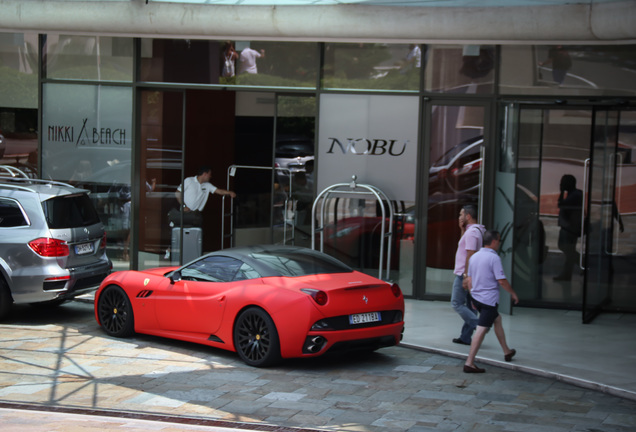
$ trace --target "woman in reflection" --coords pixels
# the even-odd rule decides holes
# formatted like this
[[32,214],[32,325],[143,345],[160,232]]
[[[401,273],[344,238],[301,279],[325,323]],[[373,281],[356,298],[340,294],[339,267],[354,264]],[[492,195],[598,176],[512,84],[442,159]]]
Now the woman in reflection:
[[571,280],[574,265],[579,259],[579,254],[576,249],[576,244],[581,234],[582,202],[583,196],[581,190],[576,188],[576,178],[570,174],[566,174],[561,178],[560,187],[560,195],[558,199],[558,206],[559,210],[558,223],[560,229],[558,241],[558,248],[565,254],[565,261],[561,273],[553,278],[556,281],[567,281]]

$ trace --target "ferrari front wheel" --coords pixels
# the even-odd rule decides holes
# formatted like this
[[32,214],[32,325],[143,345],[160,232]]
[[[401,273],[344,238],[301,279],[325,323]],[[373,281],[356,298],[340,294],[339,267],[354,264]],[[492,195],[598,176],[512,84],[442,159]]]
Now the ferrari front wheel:
[[114,285],[110,285],[105,288],[99,296],[98,305],[98,315],[102,326],[108,335],[116,337],[128,337],[132,335],[134,331],[134,320],[132,306],[128,297],[124,290],[118,286]]
[[270,316],[263,310],[255,307],[251,307],[240,313],[236,321],[234,332],[234,345],[237,352],[243,361],[250,366],[259,367],[263,367],[270,366],[280,361],[281,357],[280,352],[280,345],[277,331],[274,323]]

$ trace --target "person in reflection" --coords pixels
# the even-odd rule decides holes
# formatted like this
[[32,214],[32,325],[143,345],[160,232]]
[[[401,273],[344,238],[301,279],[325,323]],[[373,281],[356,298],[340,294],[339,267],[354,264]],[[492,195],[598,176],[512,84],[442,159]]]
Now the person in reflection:
[[183,183],[183,187],[180,185],[175,193],[176,199],[183,208],[183,219],[184,225],[197,226],[202,226],[203,219],[202,212],[206,204],[210,194],[227,195],[233,198],[236,197],[235,192],[218,188],[209,182],[212,174],[212,168],[207,166],[200,167],[197,175],[185,179]]
[[576,243],[581,235],[582,203],[583,198],[581,190],[576,188],[576,179],[573,175],[567,174],[561,178],[560,185],[560,194],[558,200],[559,215],[558,216],[558,225],[560,228],[558,242],[558,247],[564,254],[565,260],[560,274],[552,278],[556,281],[567,281],[571,280],[574,265],[579,261],[579,254],[576,249]]
[[239,59],[240,63],[240,69],[239,73],[258,74],[256,60],[260,58],[264,58],[265,54],[265,50],[261,48],[260,52],[247,47],[241,51]]
[[460,210],[458,222],[462,234],[456,251],[454,272],[455,276],[452,288],[451,301],[451,305],[464,321],[459,338],[454,338],[452,341],[459,344],[467,345],[471,344],[472,335],[476,327],[478,319],[476,311],[471,305],[468,294],[463,285],[469,265],[469,258],[482,247],[482,238],[485,227],[477,222],[478,215],[477,208],[473,205],[466,205]]
[[552,63],[552,73],[553,81],[561,86],[568,72],[572,65],[572,60],[567,50],[561,45],[557,45],[549,50],[548,57],[545,61],[539,63],[540,66],[544,66]]
[[235,51],[234,44],[230,41],[226,41],[224,46],[223,55],[223,61],[222,76],[226,78],[230,78],[235,76],[235,61],[239,58],[239,54]]
[[409,51],[401,67],[401,72],[405,73],[410,70],[417,69],[421,68],[421,60],[422,54],[420,46],[417,44],[409,44]]
[[482,248],[471,257],[470,264],[466,281],[473,303],[479,314],[479,320],[463,370],[466,373],[484,373],[485,369],[477,367],[474,363],[477,354],[489,329],[494,325],[495,334],[502,348],[506,362],[510,362],[516,353],[516,349],[510,349],[507,344],[504,330],[502,324],[502,319],[498,312],[499,290],[499,285],[511,295],[514,304],[518,304],[519,298],[506,278],[498,251],[500,244],[500,232],[493,230],[488,230],[484,235]]

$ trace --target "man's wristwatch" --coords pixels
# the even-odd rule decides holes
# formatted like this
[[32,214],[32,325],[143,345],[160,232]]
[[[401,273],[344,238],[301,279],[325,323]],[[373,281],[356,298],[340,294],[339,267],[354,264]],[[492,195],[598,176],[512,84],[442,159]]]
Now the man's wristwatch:
[[468,275],[465,273],[463,273],[462,276],[464,278],[466,278]]

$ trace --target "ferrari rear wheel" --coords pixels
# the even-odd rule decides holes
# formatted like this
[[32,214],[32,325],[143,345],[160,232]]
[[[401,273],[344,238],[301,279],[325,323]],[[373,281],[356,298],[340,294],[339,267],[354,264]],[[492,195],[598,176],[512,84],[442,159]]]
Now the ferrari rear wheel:
[[263,310],[256,307],[252,307],[242,312],[237,319],[234,331],[234,345],[236,350],[243,361],[250,366],[259,367],[263,367],[270,366],[280,361],[281,357],[280,352],[280,345],[277,331],[274,323],[270,316]]
[[105,288],[99,296],[98,307],[98,315],[102,326],[108,335],[116,337],[130,337],[134,332],[134,320],[132,306],[128,297],[124,290],[118,286],[114,285],[110,285]]

